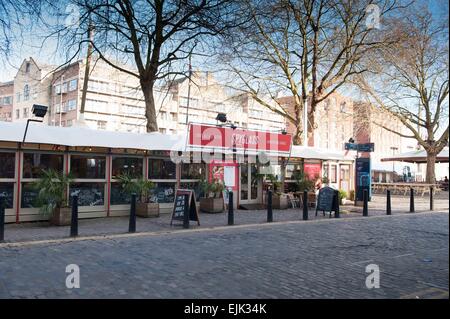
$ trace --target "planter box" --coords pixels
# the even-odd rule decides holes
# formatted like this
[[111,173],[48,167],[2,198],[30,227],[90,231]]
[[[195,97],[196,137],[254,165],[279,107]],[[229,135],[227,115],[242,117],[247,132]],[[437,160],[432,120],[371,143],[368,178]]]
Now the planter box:
[[145,203],[137,202],[136,205],[136,214],[137,216],[146,218],[151,217],[159,217],[159,203]]
[[71,208],[69,207],[65,207],[61,208],[56,208],[53,213],[49,220],[50,224],[58,226],[67,226],[71,224]]
[[224,205],[223,198],[201,198],[200,201],[200,210],[205,212],[212,213],[220,213],[224,211]]
[[287,209],[289,206],[288,198],[286,194],[282,194],[278,195],[279,194],[273,194],[272,199],[272,205],[273,209]]

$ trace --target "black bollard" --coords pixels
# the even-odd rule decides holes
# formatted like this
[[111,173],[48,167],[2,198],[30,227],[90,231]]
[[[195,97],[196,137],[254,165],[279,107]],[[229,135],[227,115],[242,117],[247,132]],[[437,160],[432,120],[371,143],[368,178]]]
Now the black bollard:
[[363,190],[363,216],[368,216],[368,190],[364,189],[366,190]]
[[[339,195],[339,191],[336,190],[335,193],[335,218],[340,218],[340,204]],[[331,213],[330,214],[331,216]]]
[[2,195],[1,197],[0,195],[0,242],[4,240],[4,233],[5,215],[5,200]]
[[78,235],[78,195],[73,195],[72,198],[72,202],[71,219],[70,236],[73,237],[77,237]]
[[132,193],[131,196],[131,202],[129,220],[129,233],[134,233],[136,230],[136,193]]
[[273,218],[272,201],[272,197],[273,195],[272,190],[269,190],[268,193],[268,197],[267,214],[267,222],[273,222]]
[[304,191],[303,194],[303,220],[308,220],[308,204],[307,191]]
[[190,225],[190,220],[189,211],[190,213],[189,207],[190,209],[189,203],[189,199],[190,199],[188,194],[187,194],[185,195],[184,196],[185,205],[184,207],[183,224],[183,228],[188,229]]
[[430,211],[433,211],[434,209],[434,200],[433,196],[434,188],[433,186],[430,186]]
[[228,194],[229,198],[228,211],[228,225],[234,225],[234,215],[233,198],[233,193],[231,190]]
[[412,188],[410,188],[410,213],[413,213],[415,211],[414,202],[414,189]]
[[386,213],[387,215],[391,215],[392,214],[391,209],[391,191],[389,190],[387,190],[387,198],[386,209]]

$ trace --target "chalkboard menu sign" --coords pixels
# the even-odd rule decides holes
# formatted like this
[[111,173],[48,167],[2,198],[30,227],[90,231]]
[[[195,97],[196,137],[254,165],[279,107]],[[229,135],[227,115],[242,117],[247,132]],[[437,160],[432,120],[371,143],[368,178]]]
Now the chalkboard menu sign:
[[[171,226],[174,219],[175,220],[183,221],[186,210],[189,214],[189,220],[197,221],[198,225],[200,225],[197,208],[196,202],[195,195],[193,190],[179,189],[176,191],[174,205],[171,222]],[[189,200],[187,202],[185,195],[188,195]]]
[[317,211],[329,212],[336,211],[336,207],[335,196],[336,190],[330,187],[324,187],[319,190],[319,192],[316,209],[316,214],[317,216]]

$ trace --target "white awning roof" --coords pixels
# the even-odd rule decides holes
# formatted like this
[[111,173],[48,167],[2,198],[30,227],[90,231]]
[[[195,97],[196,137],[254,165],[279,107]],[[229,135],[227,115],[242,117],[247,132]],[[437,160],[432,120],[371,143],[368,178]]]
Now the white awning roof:
[[[411,151],[380,159],[384,162],[387,161],[401,161],[415,163],[426,163],[427,161],[427,154],[425,150],[414,150],[416,151]],[[444,147],[442,151],[436,156],[436,162],[449,162],[449,147]]]
[[[99,130],[82,127],[64,127],[48,126],[44,124],[30,121],[25,142],[32,143],[49,144],[67,146],[95,147],[116,148],[123,148],[147,150],[184,150],[186,135],[169,135],[158,133],[145,133],[141,134],[133,133]],[[18,142],[22,142],[25,131],[26,123],[18,123],[0,122],[0,141]]]
[[318,148],[293,145],[291,152],[291,157],[296,157],[308,159],[334,160],[338,160],[353,161],[353,158],[349,156],[345,156],[344,151],[341,152],[337,151],[332,151],[325,149]]

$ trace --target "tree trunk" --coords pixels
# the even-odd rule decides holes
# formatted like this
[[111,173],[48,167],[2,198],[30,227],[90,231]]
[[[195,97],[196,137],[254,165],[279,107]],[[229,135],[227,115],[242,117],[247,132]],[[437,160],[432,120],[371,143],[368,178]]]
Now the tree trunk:
[[308,113],[308,128],[307,137],[308,145],[306,146],[314,146],[314,133],[315,121],[315,117],[314,110],[315,108],[312,104],[309,112]]
[[435,176],[435,169],[436,157],[436,153],[431,152],[427,152],[427,158],[426,177],[426,182],[434,184],[436,179]]
[[294,132],[293,140],[293,144],[296,145],[302,145],[302,128],[301,123],[296,123],[295,134]]
[[145,115],[147,122],[146,128],[148,133],[150,132],[154,132],[158,131],[158,127],[156,115],[156,111],[154,98],[153,93],[153,84],[151,83],[141,81],[141,87],[144,95],[145,101]]

